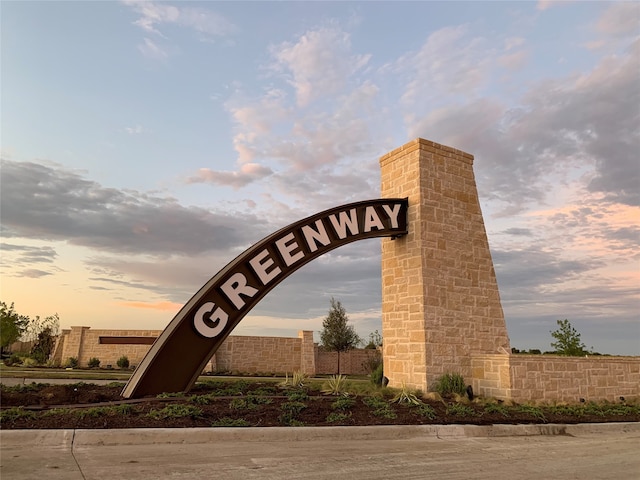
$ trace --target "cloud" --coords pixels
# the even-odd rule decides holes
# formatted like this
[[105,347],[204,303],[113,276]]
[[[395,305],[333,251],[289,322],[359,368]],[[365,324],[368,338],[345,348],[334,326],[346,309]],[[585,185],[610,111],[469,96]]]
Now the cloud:
[[432,102],[438,97],[445,95],[462,95],[467,98],[475,96],[488,80],[490,70],[493,60],[487,40],[483,37],[471,36],[468,24],[451,27],[445,27],[430,34],[424,44],[418,51],[409,53],[398,60],[394,69],[399,74],[410,76],[401,99],[403,105],[412,105],[419,101],[423,103]]
[[[296,42],[286,42],[270,48],[273,61],[267,69],[284,74],[275,80],[284,80],[285,84],[281,86],[272,85],[260,96],[252,98],[237,91],[225,105],[234,123],[234,147],[238,154],[237,162],[239,166],[237,171],[225,171],[203,168],[189,178],[188,183],[205,182],[239,189],[267,176],[284,187],[278,192],[287,195],[302,188],[310,183],[319,184],[313,177],[324,174],[323,169],[338,166],[349,172],[339,172],[355,180],[355,175],[350,175],[351,165],[365,161],[375,166],[375,158],[384,152],[371,131],[373,120],[384,116],[375,106],[379,90],[372,80],[359,81],[357,74],[368,61],[369,55],[352,53],[348,34],[333,26],[313,29],[298,37]],[[368,176],[367,180],[357,182],[368,189],[371,172],[377,184],[378,171],[360,167],[360,176]],[[321,192],[335,197],[336,190],[331,187],[339,181],[332,179]],[[318,192],[305,187],[305,200]]]
[[273,174],[271,168],[260,165],[256,163],[246,163],[240,167],[240,171],[216,171],[206,168],[200,169],[195,175],[188,178],[186,182],[189,184],[198,183],[208,183],[216,185],[227,186],[237,189],[245,186],[255,181],[260,180]]
[[36,247],[12,244],[6,243],[2,243],[1,249],[3,254],[2,259],[3,263],[5,263],[7,259],[8,253],[11,258],[11,263],[18,264],[24,263],[28,264],[39,263],[53,263],[58,254],[54,248],[49,246],[43,247]]
[[513,227],[515,228],[510,228],[504,231],[504,233],[511,235],[518,236],[524,236],[529,237],[533,235],[533,233],[531,229],[525,228],[519,228]]
[[41,270],[35,269],[27,269],[18,272],[13,276],[19,277],[36,278],[40,278],[44,276],[52,275],[52,273]]
[[596,24],[596,31],[611,37],[619,37],[636,36],[640,29],[640,6],[634,2],[617,2],[610,4],[609,8],[605,11]]
[[349,34],[334,26],[329,26],[311,30],[300,36],[295,43],[285,42],[271,47],[271,54],[275,60],[272,69],[279,72],[283,72],[288,81],[295,89],[298,107],[304,107],[320,97],[337,93],[343,90],[346,85],[346,79],[366,65],[370,59],[370,55],[356,55],[351,53],[351,42]]
[[140,125],[136,125],[133,127],[125,127],[126,134],[127,133],[131,135],[139,135],[143,133],[147,133],[150,131],[144,127]]
[[409,127],[412,137],[426,136],[475,154],[480,188],[489,199],[498,200],[508,205],[505,214],[516,214],[532,201],[543,201],[548,191],[555,187],[549,183],[552,173],[556,179],[576,167],[593,167],[595,172],[588,184],[590,192],[603,194],[606,201],[634,205],[640,205],[640,170],[637,153],[640,149],[640,132],[636,127],[640,122],[640,83],[638,79],[640,57],[635,43],[633,49],[623,56],[606,56],[592,71],[579,75],[540,81],[529,88],[514,108],[495,98],[482,98],[434,110]]
[[168,59],[169,53],[167,49],[162,47],[152,40],[148,38],[144,38],[144,42],[137,46],[138,50],[146,57],[151,59],[164,61]]
[[150,195],[135,191],[123,191],[104,187],[67,169],[30,162],[15,162],[2,160],[2,211],[3,235],[62,241],[103,251],[159,256],[184,254],[188,255],[225,250],[239,244],[243,244],[268,230],[265,221],[255,216],[229,211],[221,213],[200,208],[182,206],[175,199]]
[[121,302],[120,305],[126,307],[130,308],[147,309],[165,311],[169,311],[177,313],[183,305],[179,303],[167,302],[158,302],[154,303],[142,302]]
[[236,32],[238,28],[223,16],[209,9],[197,8],[171,5],[167,3],[160,3],[149,1],[123,0],[122,2],[141,16],[134,24],[146,31],[166,38],[160,30],[161,26],[176,25],[191,29],[207,37],[227,36]]
[[536,7],[538,11],[543,11],[559,6],[563,6],[571,4],[575,0],[538,0]]
[[522,68],[526,63],[529,57],[529,53],[525,50],[522,50],[506,54],[498,57],[498,63],[504,68],[511,70],[517,70]]

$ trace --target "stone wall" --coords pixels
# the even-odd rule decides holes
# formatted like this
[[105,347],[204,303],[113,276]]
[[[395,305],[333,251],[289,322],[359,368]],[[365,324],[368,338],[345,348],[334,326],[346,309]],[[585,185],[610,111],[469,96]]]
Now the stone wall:
[[[341,351],[339,361],[340,373],[346,375],[366,375],[370,373],[366,365],[369,360],[380,353],[375,350],[369,349],[355,349],[344,352]],[[338,353],[333,351],[331,352],[326,351],[321,347],[316,347],[316,360],[317,372],[323,374],[334,374],[338,373]]]
[[382,197],[409,197],[408,217],[409,233],[402,238],[382,240],[382,325],[384,341],[384,369],[392,387],[404,385],[426,391],[441,374],[451,371],[460,372],[467,378],[471,377],[471,355],[476,354],[493,354],[510,349],[498,288],[479,202],[473,170],[473,155],[423,139],[416,139],[380,158]]
[[[64,329],[59,337],[54,348],[53,359],[63,365],[71,357],[77,358],[80,367],[86,367],[91,358],[98,358],[102,367],[112,365],[115,369],[118,359],[122,356],[127,356],[132,367],[137,365],[142,359],[149,349],[153,339],[160,335],[161,330],[95,330],[85,326],[74,326],[69,329]],[[119,338],[124,342],[130,341],[135,343],[104,343],[114,338]],[[148,343],[139,343],[141,339],[148,339]]]
[[[313,331],[300,331],[297,338],[245,336],[229,336],[211,359],[204,371],[227,371],[237,373],[262,373],[269,374],[301,371],[311,376],[318,374],[334,374],[337,370],[337,354],[333,352],[326,352],[313,343]],[[138,365],[149,349],[152,342],[162,332],[158,330],[96,330],[83,326],[63,330],[56,342],[52,359],[60,365],[64,365],[70,357],[78,358],[80,367],[86,367],[91,358],[99,358],[101,367],[111,365],[116,369],[117,361],[122,355],[127,356],[132,367]],[[371,354],[371,350],[356,350],[341,353],[341,373],[351,375],[367,374],[363,364]]]
[[472,385],[475,391],[481,395],[499,398],[510,398],[516,401],[528,401],[532,400],[577,402],[581,399],[618,401],[620,396],[629,398],[640,397],[640,357],[606,357],[600,356],[578,357],[527,355],[482,355],[472,357],[473,371]]
[[215,369],[219,371],[225,371],[247,373],[281,373],[297,371],[301,369],[302,339],[298,338],[241,336],[229,336],[214,355]]

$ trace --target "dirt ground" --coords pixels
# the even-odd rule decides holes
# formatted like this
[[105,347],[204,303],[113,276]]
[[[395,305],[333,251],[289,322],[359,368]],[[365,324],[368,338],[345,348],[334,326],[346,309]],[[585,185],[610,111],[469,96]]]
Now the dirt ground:
[[320,391],[320,387],[286,388],[270,382],[236,380],[232,381],[213,381],[196,385],[189,394],[177,396],[162,395],[157,397],[124,401],[120,395],[123,384],[98,385],[81,383],[70,385],[31,384],[14,387],[1,386],[0,395],[1,429],[147,428],[168,428],[227,426],[329,426],[451,424],[503,424],[621,422],[640,421],[640,408],[639,404],[615,403],[543,406],[525,405],[509,405],[500,402],[484,400],[422,399],[419,405],[393,402],[394,391],[384,389],[372,394],[329,395]]

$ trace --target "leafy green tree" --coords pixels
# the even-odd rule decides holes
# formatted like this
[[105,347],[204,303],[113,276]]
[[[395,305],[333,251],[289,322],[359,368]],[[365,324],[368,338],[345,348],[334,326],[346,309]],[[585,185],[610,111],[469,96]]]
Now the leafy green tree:
[[331,307],[326,318],[323,320],[323,329],[320,333],[321,343],[328,351],[338,351],[338,373],[340,373],[340,353],[356,347],[361,341],[353,326],[347,324],[349,320],[345,310],[340,301],[331,298]]
[[556,342],[551,342],[551,346],[555,349],[555,354],[570,356],[582,356],[591,353],[580,340],[580,334],[571,325],[567,318],[564,320],[557,320],[558,329],[550,332],[553,338],[556,339]]
[[14,308],[14,302],[9,306],[4,302],[0,301],[0,351],[2,350],[16,341],[21,337],[28,327],[30,320],[28,316],[21,315],[16,312]]
[[32,357],[39,363],[45,363],[49,358],[55,346],[55,338],[59,332],[59,317],[57,313],[42,319],[38,316],[31,320],[28,330],[31,337],[35,342],[30,352]]

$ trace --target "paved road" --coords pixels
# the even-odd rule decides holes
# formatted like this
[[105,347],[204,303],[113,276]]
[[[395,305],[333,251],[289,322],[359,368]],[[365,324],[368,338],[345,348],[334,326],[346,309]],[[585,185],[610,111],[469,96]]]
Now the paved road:
[[146,479],[222,479],[237,480],[302,479],[319,480],[340,478],[376,480],[409,479],[589,479],[640,478],[640,423],[602,426],[544,427],[518,426],[489,429],[481,427],[376,427],[217,429],[152,430],[0,431],[0,478],[15,480],[101,480],[107,478]]

